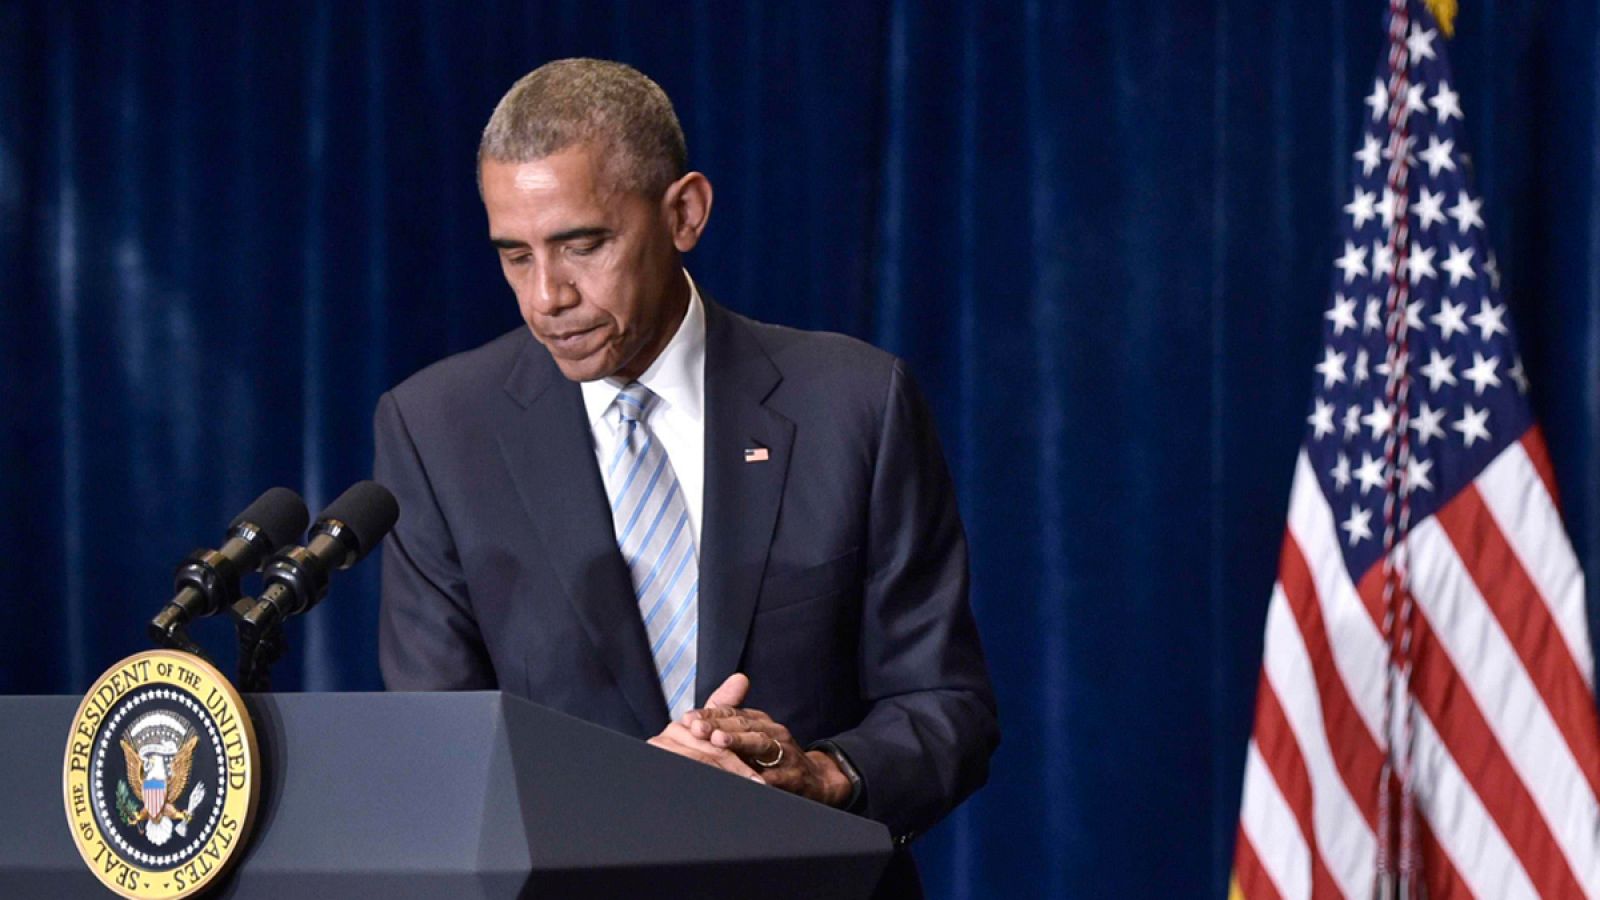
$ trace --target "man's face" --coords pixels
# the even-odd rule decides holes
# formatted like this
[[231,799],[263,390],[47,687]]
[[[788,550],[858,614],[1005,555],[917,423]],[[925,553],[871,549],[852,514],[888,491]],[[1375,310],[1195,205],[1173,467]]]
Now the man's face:
[[568,379],[584,382],[614,375],[632,380],[644,371],[666,345],[681,320],[688,294],[664,203],[613,186],[604,169],[600,149],[580,144],[536,161],[519,163],[483,160],[480,172],[491,240],[498,249],[504,274],[516,296],[522,317]]

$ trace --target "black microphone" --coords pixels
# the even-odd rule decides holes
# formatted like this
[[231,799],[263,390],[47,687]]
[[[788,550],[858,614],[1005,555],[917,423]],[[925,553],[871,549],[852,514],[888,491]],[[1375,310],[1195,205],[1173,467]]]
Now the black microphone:
[[375,548],[397,521],[399,511],[397,501],[387,489],[374,481],[362,481],[352,486],[328,506],[311,529],[309,542],[304,546],[288,547],[275,553],[262,569],[265,586],[255,606],[240,619],[242,627],[258,635],[266,633],[290,616],[304,613],[312,608],[326,595],[329,579],[333,570],[349,568]]
[[230,523],[227,540],[218,550],[196,549],[180,564],[175,573],[175,596],[151,622],[148,631],[152,639],[161,646],[191,647],[182,629],[190,620],[214,614],[235,602],[239,597],[239,586],[242,575],[255,570],[265,558],[277,548],[292,544],[305,527],[309,514],[300,496],[288,488],[274,487],[263,493]]

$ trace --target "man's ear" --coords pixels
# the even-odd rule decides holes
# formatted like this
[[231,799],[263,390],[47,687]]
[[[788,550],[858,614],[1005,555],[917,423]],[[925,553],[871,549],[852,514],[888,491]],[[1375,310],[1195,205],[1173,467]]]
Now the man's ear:
[[662,199],[663,209],[677,251],[685,253],[696,246],[707,224],[713,201],[713,190],[709,178],[698,172],[689,172],[668,187]]

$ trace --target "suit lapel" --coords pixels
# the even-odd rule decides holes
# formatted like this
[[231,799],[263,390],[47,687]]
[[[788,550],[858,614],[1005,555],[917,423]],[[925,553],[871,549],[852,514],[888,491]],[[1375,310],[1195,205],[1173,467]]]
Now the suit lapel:
[[511,477],[545,547],[547,557],[588,637],[611,672],[645,734],[653,734],[666,724],[668,712],[649,651],[629,574],[617,546],[605,490],[594,458],[590,431],[579,387],[562,376],[543,347],[530,338],[504,387],[523,410],[500,424],[498,438]]
[[[704,521],[700,557],[700,631],[697,646],[696,706],[703,705],[710,692],[737,668],[744,650],[784,489],[794,432],[793,423],[763,405],[782,377],[745,322],[706,299],[707,327]],[[746,462],[745,450],[767,450],[765,460]]]

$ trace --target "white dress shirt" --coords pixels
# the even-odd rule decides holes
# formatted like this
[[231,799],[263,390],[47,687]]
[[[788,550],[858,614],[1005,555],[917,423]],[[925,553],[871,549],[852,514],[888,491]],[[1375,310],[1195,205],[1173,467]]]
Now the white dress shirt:
[[[673,337],[652,364],[636,379],[660,398],[646,423],[662,444],[681,489],[696,544],[700,546],[704,481],[704,380],[706,353],[706,324],[704,306],[693,281],[685,272],[691,290],[687,310]],[[615,445],[616,418],[604,415],[620,390],[630,382],[613,376],[580,384],[599,465],[604,466],[600,448]]]

